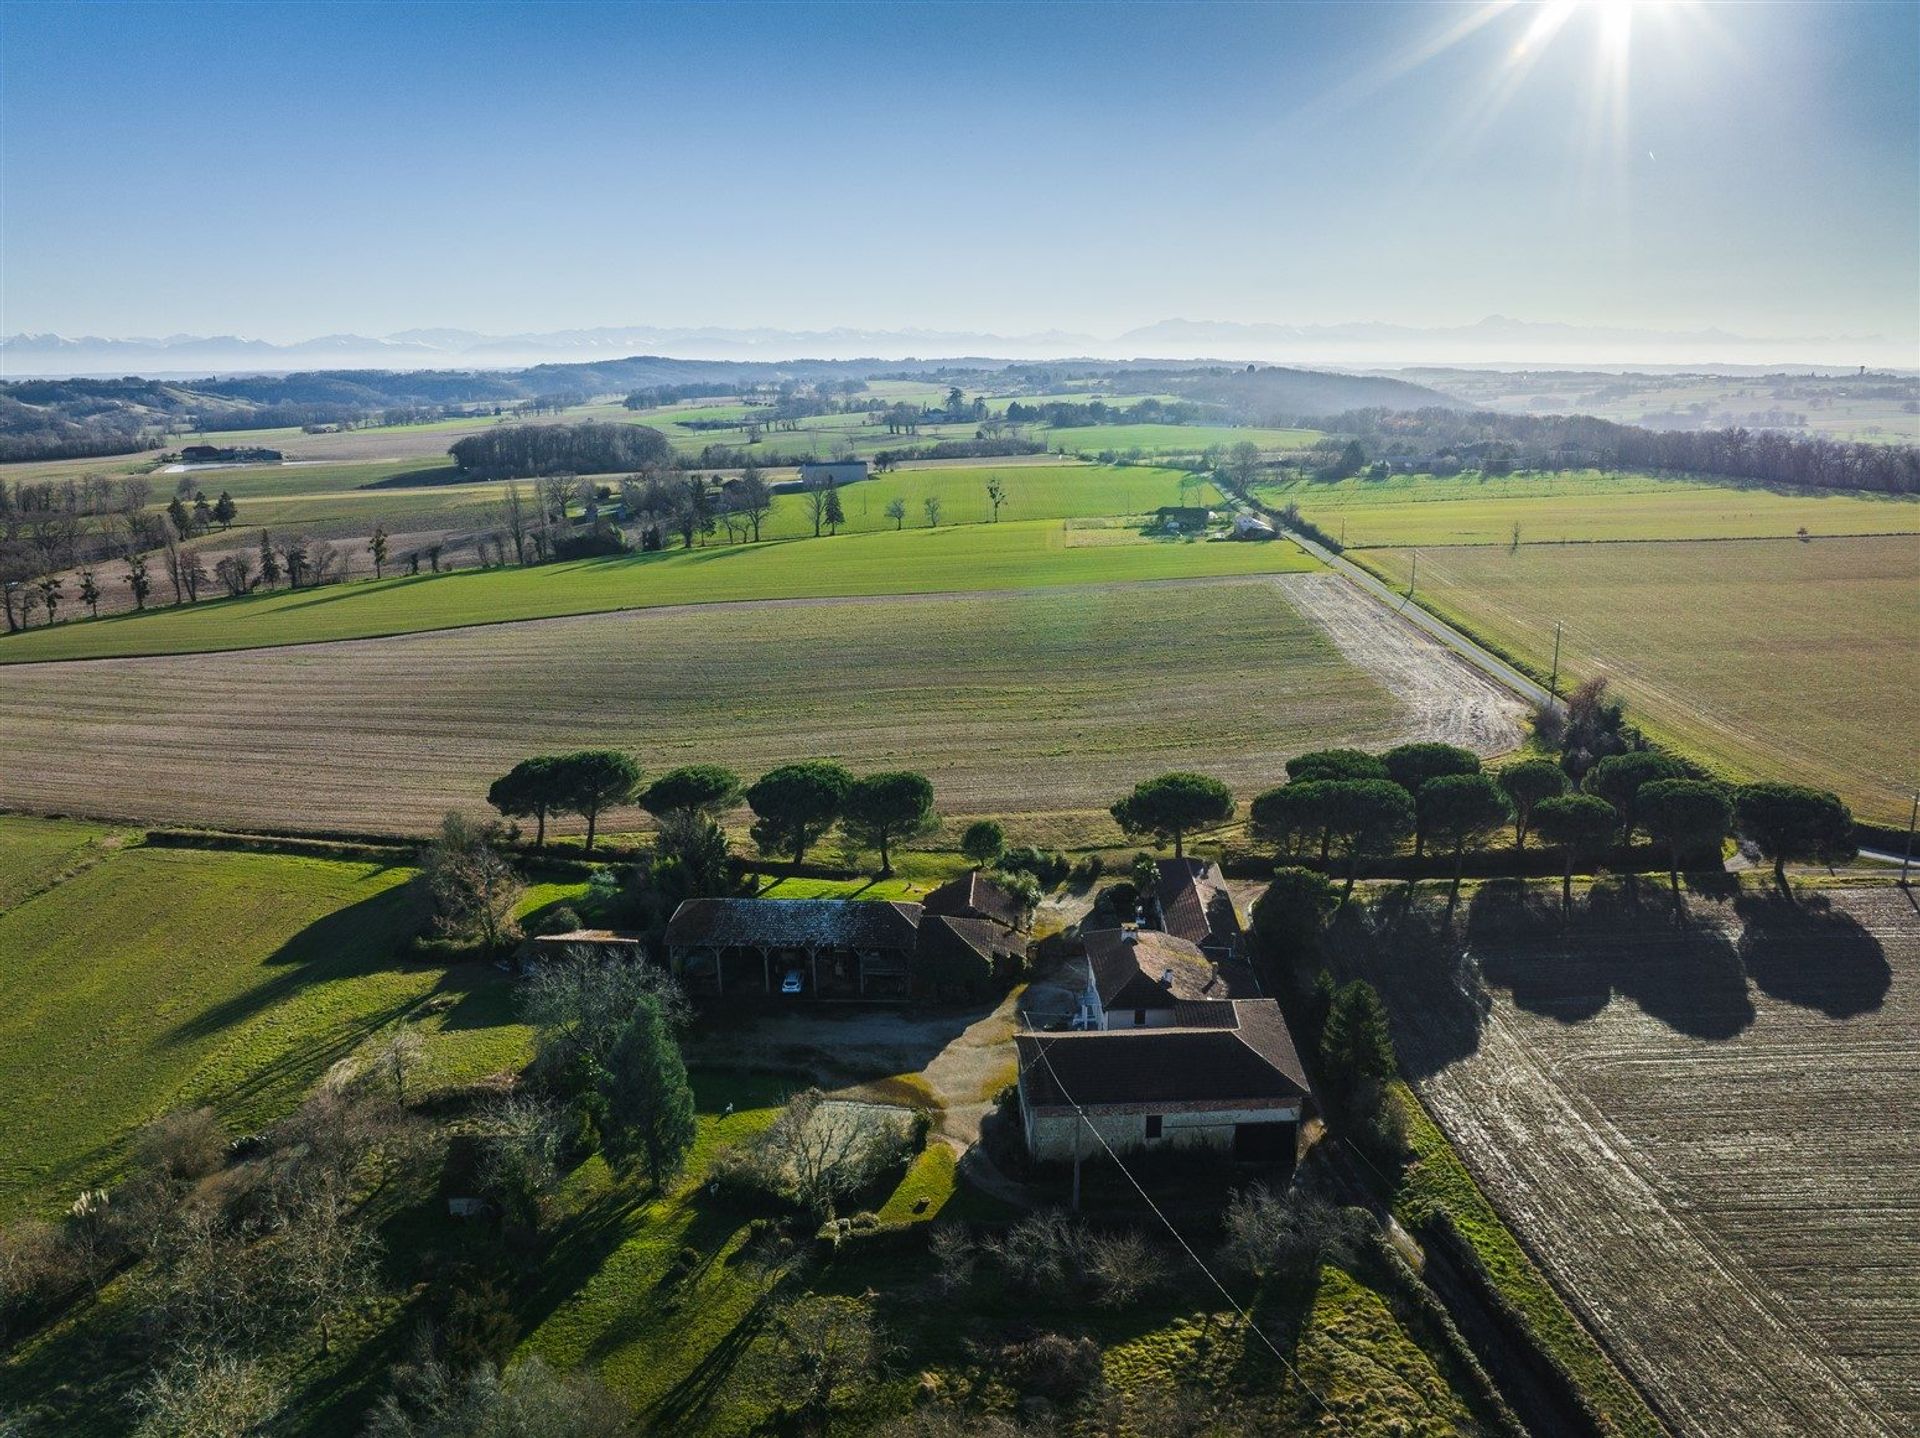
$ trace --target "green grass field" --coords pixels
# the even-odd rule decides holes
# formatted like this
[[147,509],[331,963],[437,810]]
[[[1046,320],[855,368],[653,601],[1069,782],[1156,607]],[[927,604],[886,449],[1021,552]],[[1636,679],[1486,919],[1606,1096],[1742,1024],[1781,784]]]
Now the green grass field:
[[46,819],[0,814],[0,914],[79,867],[98,860],[118,842],[113,830],[104,826],[77,821]]
[[474,624],[663,605],[774,598],[988,591],[1122,581],[1297,572],[1318,567],[1294,546],[1147,540],[1136,536],[1128,543],[1084,543],[1068,521],[1030,521],[849,535],[801,542],[699,548],[518,569],[461,572],[209,601],[188,607],[65,624],[0,639],[0,662],[209,651],[388,635]]
[[[993,517],[986,486],[990,479],[1001,483],[1006,493],[999,522],[1149,514],[1161,506],[1218,505],[1223,501],[1211,482],[1175,470],[1144,466],[1103,466],[1078,463],[995,465],[989,462],[976,466],[907,468],[846,486],[839,493],[847,519],[842,533],[893,531],[897,522],[885,514],[889,502],[897,497],[907,505],[902,528],[927,528],[926,502],[930,497],[941,502],[941,525],[988,523]],[[765,538],[804,537],[812,534],[810,498],[804,494],[779,495],[762,531]]]
[[[0,1030],[0,1216],[65,1205],[78,1189],[111,1179],[134,1130],[170,1107],[212,1103],[236,1133],[258,1126],[290,1108],[324,1070],[390,1021],[418,1014],[430,1041],[430,1074],[442,1082],[521,1061],[525,1033],[509,1024],[493,969],[470,976],[406,964],[396,954],[419,923],[404,869],[309,858],[136,847],[115,852],[0,915],[0,980],[9,996]],[[73,843],[78,825],[9,819],[0,830],[0,858],[55,851]]]
[[[1552,660],[1555,621],[1563,623],[1561,685],[1603,674],[1629,699],[1635,721],[1736,778],[1784,779],[1832,788],[1864,819],[1904,827],[1920,766],[1911,706],[1920,678],[1920,536],[1584,545],[1421,549],[1419,557],[1419,600],[1546,676]],[[1386,548],[1355,555],[1396,585],[1405,586],[1413,569],[1410,551]]]
[[1051,448],[1064,448],[1070,453],[1112,451],[1123,454],[1136,448],[1148,454],[1194,454],[1213,446],[1228,448],[1240,442],[1252,442],[1265,452],[1292,452],[1309,448],[1323,437],[1318,431],[1295,428],[1272,428],[1195,424],[1134,423],[1053,429],[1038,427],[1033,433]]
[[1353,479],[1330,484],[1303,480],[1263,487],[1262,497],[1275,506],[1296,502],[1305,517],[1350,548],[1423,545],[1511,545],[1515,524],[1520,526],[1520,545],[1607,540],[1679,540],[1790,537],[1803,527],[1814,536],[1920,532],[1920,498],[1813,491],[1799,493],[1634,475],[1606,475],[1589,471],[1558,474],[1532,473],[1497,477],[1396,475],[1380,481]]

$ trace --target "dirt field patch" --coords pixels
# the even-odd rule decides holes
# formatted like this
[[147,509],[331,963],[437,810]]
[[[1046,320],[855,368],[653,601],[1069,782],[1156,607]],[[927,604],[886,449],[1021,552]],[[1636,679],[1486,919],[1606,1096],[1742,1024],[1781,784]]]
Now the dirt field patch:
[[1315,622],[1349,661],[1370,675],[1407,708],[1411,729],[1420,735],[1463,746],[1485,756],[1517,748],[1523,737],[1521,723],[1524,707],[1515,697],[1422,630],[1402,620],[1346,580],[1331,574],[1290,577],[1279,582],[1297,608]]
[[1355,946],[1361,965],[1386,982],[1404,1058],[1419,1089],[1494,1201],[1625,1366],[1683,1433],[1704,1435],[1896,1435],[1920,1429],[1920,1226],[1920,1142],[1920,912],[1897,888],[1803,894],[1799,908],[1758,889],[1693,901],[1687,924],[1676,927],[1664,888],[1643,885],[1638,897],[1609,890],[1566,931],[1541,890],[1522,900],[1510,885],[1483,891],[1464,916],[1464,938],[1445,939],[1418,914]]

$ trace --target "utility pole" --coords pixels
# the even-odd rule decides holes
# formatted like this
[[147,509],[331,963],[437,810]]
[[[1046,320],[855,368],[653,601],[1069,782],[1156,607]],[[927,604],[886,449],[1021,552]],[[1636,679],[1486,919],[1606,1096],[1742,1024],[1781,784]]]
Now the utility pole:
[[1407,601],[1411,600],[1417,586],[1418,550],[1412,552],[1412,565],[1408,590],[1406,596]]
[[1913,857],[1916,823],[1920,821],[1920,791],[1916,791],[1913,804],[1902,865],[1900,884],[1905,887],[1909,881],[1909,872]]
[[1555,632],[1554,653],[1549,688],[1550,698],[1557,699],[1557,678],[1561,648],[1561,637],[1562,625],[1560,621],[1556,621]]

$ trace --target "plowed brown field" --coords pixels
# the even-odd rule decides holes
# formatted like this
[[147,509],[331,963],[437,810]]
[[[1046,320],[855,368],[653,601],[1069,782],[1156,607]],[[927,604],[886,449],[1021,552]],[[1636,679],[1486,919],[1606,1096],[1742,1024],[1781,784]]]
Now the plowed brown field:
[[1693,901],[1687,926],[1675,927],[1664,885],[1643,886],[1637,899],[1613,889],[1563,932],[1555,893],[1518,897],[1510,885],[1486,890],[1466,911],[1464,941],[1413,915],[1361,948],[1364,963],[1386,979],[1404,1057],[1420,1092],[1504,1215],[1678,1431],[1701,1435],[1893,1435],[1920,1432],[1920,911],[1898,888],[1803,893],[1798,908],[1756,888]]
[[1277,780],[1288,755],[1327,743],[1382,745],[1447,728],[1445,690],[1484,706],[1486,686],[1436,645],[1418,709],[1347,660],[1271,578],[943,596],[699,605],[230,654],[11,666],[0,683],[0,807],[279,828],[425,831],[449,806],[480,810],[488,782],[525,754],[591,745],[626,746],[653,772],[699,759],[725,762],[748,774],[795,757],[834,756],[859,767],[917,767],[932,777],[945,815],[1009,815],[1020,839],[1119,841],[1105,807],[1140,778],[1173,767],[1214,771],[1245,795]]

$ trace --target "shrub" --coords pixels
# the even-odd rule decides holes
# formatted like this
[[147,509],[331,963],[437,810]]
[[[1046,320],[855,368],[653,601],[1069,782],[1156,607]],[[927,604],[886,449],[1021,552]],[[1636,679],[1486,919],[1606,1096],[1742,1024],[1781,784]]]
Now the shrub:
[[1091,1392],[1102,1380],[1102,1358],[1100,1346],[1088,1337],[1071,1338],[1054,1332],[1044,1332],[1022,1342],[1006,1346],[1001,1352],[1001,1359],[1014,1385],[1023,1391],[1038,1394],[1058,1402],[1071,1402]]
[[1030,874],[1045,888],[1053,888],[1064,882],[1071,870],[1071,865],[1065,854],[1057,850],[1047,851],[1029,845],[1007,849],[999,858],[997,867],[1007,872],[1024,872]]
[[928,1243],[934,1269],[934,1285],[943,1294],[953,1294],[964,1290],[972,1281],[977,1260],[977,1253],[973,1239],[965,1227],[957,1224],[944,1223],[933,1227]]
[[552,935],[575,932],[583,927],[581,916],[571,905],[561,904],[548,911],[537,923],[537,933],[544,935]]

